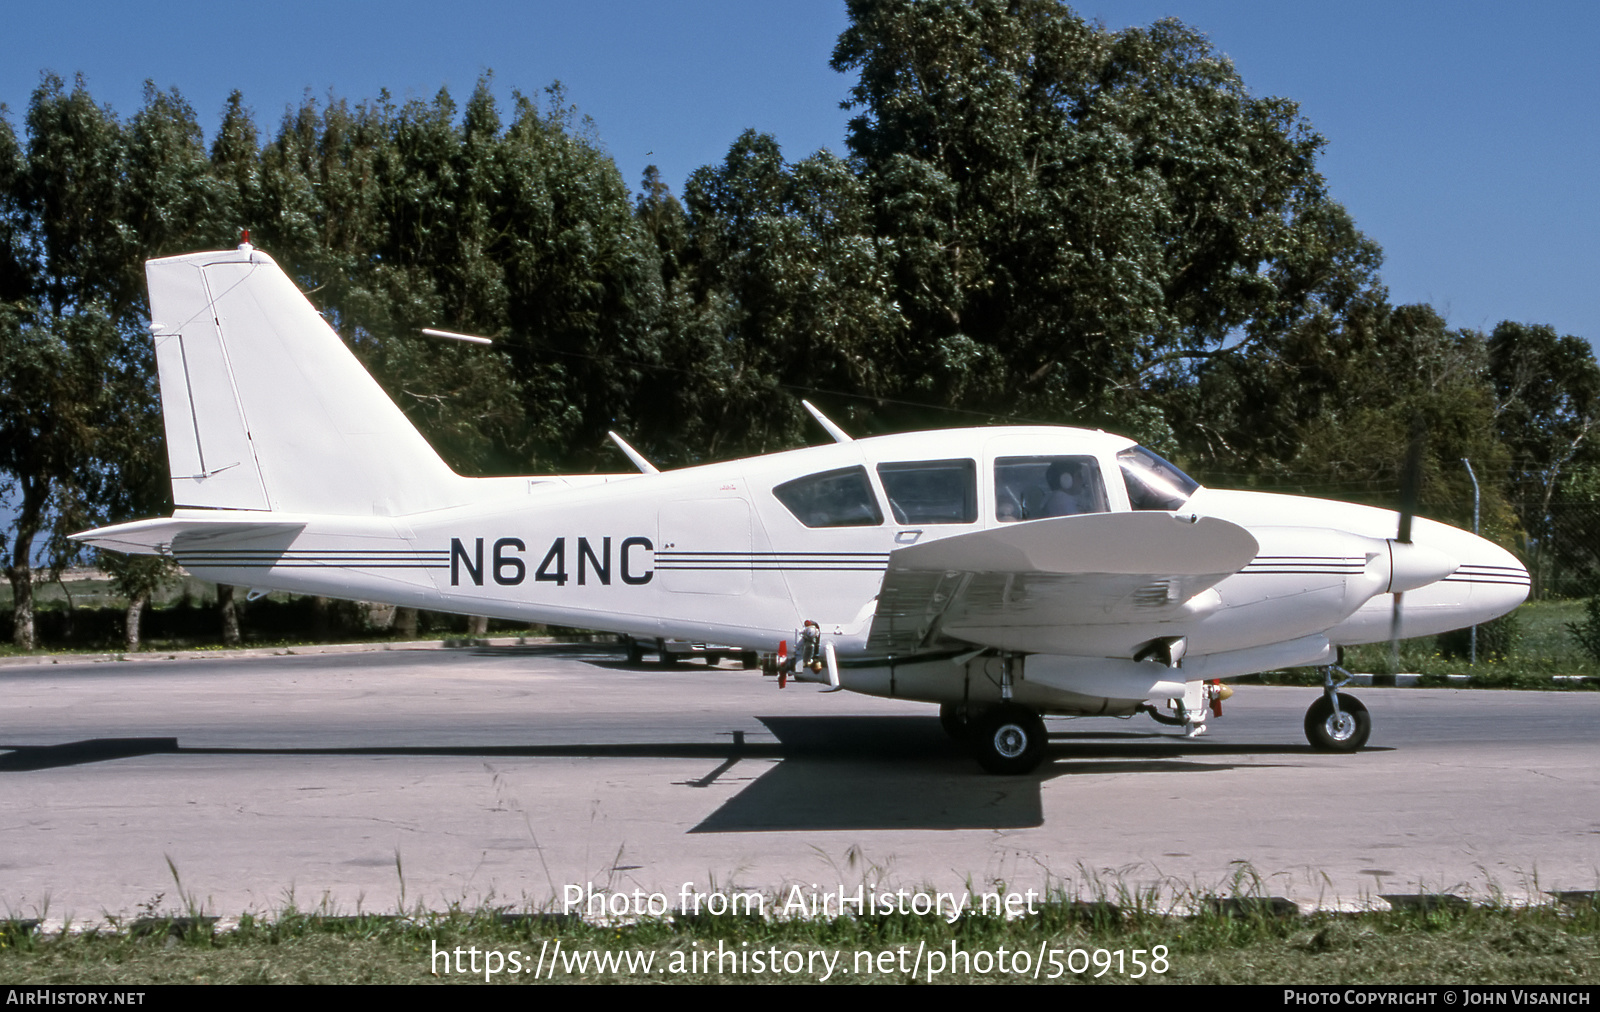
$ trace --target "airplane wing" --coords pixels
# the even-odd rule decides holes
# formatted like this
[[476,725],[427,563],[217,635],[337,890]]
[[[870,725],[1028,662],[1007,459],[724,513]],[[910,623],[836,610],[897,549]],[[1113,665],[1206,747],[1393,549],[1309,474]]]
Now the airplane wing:
[[1104,653],[1113,642],[1117,651],[1160,634],[1156,626],[1198,614],[1203,593],[1253,560],[1259,548],[1255,538],[1243,527],[1218,518],[1181,516],[1160,512],[1086,514],[1008,525],[901,548],[891,553],[867,646],[872,654],[901,657],[956,642],[1034,652]]

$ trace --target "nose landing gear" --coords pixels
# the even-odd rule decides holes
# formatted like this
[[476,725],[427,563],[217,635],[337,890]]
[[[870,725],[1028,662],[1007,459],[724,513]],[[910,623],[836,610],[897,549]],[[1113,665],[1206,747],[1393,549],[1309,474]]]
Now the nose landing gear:
[[[1355,752],[1365,745],[1371,733],[1371,719],[1365,706],[1353,696],[1340,694],[1337,690],[1351,681],[1349,673],[1335,664],[1324,667],[1325,693],[1311,705],[1305,716],[1304,729],[1309,742],[1313,747],[1324,751]],[[1335,673],[1345,676],[1336,682]]]

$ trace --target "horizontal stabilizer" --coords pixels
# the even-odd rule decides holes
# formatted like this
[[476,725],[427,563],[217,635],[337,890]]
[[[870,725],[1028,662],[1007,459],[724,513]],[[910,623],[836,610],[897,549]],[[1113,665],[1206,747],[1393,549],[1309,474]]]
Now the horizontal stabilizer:
[[1254,537],[1241,526],[1213,517],[1192,518],[1157,512],[1087,514],[1014,524],[958,535],[893,551],[889,565],[891,571],[999,573],[1200,575],[1236,573],[1254,559],[1259,547]]
[[239,547],[266,537],[287,542],[304,529],[305,524],[297,522],[271,522],[242,518],[193,516],[143,520],[106,527],[71,535],[72,540],[102,548],[132,554],[170,555],[174,541],[182,537],[185,547],[222,548]]

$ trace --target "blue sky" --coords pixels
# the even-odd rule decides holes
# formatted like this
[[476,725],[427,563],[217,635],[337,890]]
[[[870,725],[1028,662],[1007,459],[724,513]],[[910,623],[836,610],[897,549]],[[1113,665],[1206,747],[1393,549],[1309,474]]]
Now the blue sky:
[[[558,78],[635,187],[646,163],[657,163],[676,192],[693,168],[720,159],[739,132],[750,127],[773,133],[793,159],[823,147],[841,149],[847,113],[838,108],[851,81],[827,68],[832,46],[846,19],[841,0],[655,0],[591,0],[585,3],[280,2],[240,4],[147,1],[120,5],[58,1],[12,5],[0,22],[0,96],[17,125],[42,70],[84,75],[93,95],[126,117],[139,107],[144,80],[181,90],[210,132],[231,89],[240,89],[266,131],[307,92],[362,100],[387,87],[397,98],[431,98],[442,85],[464,98],[481,73],[493,70],[497,94],[536,93]],[[1387,253],[1384,277],[1394,302],[1431,302],[1455,325],[1488,328],[1503,319],[1552,324],[1562,332],[1600,340],[1600,291],[1595,275],[1600,206],[1591,184],[1600,153],[1600,77],[1593,65],[1593,40],[1600,35],[1600,5],[1584,3],[1302,3],[1102,0],[1075,8],[1115,29],[1173,15],[1204,32],[1233,60],[1253,93],[1291,97],[1329,142],[1320,164],[1334,194]]]

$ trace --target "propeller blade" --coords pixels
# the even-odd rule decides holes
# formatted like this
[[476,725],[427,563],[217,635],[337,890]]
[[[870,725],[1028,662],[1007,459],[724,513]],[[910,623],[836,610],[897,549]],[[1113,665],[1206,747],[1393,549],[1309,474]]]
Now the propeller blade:
[[1400,668],[1399,651],[1400,632],[1402,620],[1402,607],[1403,593],[1395,593],[1392,612],[1390,641],[1391,665],[1393,673],[1398,673]]
[[[1401,477],[1399,521],[1396,542],[1411,544],[1413,521],[1419,501],[1427,434],[1426,422],[1419,412],[1412,419],[1410,437]],[[1403,593],[1395,592],[1394,597],[1390,641],[1392,670],[1397,673],[1400,667],[1399,644],[1403,610]]]
[[1411,543],[1412,523],[1417,508],[1422,480],[1427,431],[1423,417],[1419,414],[1413,417],[1407,454],[1403,465],[1400,495],[1399,527],[1396,540],[1405,543]]

